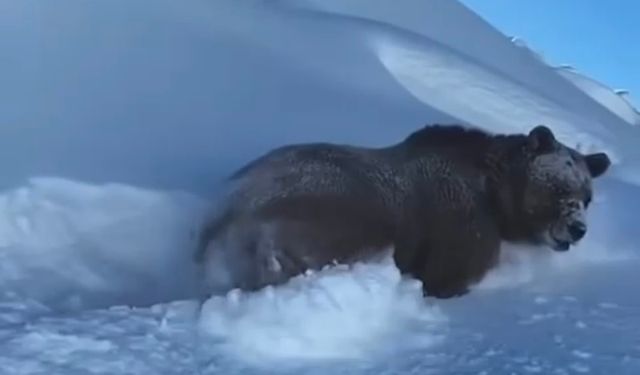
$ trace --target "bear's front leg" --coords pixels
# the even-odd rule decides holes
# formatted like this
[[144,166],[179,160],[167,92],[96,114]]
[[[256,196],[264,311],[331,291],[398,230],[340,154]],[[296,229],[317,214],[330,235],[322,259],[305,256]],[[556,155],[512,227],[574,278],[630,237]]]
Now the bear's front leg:
[[470,286],[480,281],[494,264],[499,253],[500,240],[497,232],[487,220],[470,220],[462,223],[456,231],[442,229],[430,232],[412,244],[414,246],[409,267],[413,275],[422,281],[424,294],[438,298],[446,298],[459,297],[468,293]]
[[458,297],[461,297],[469,293],[469,289],[466,284],[455,285],[451,285],[431,286],[431,291],[423,284],[423,295],[426,297],[433,297],[441,299],[446,299]]
[[469,292],[470,277],[465,270],[465,266],[458,264],[454,265],[435,260],[431,260],[425,259],[426,262],[416,277],[422,281],[423,285],[423,295],[427,297],[432,297],[445,299],[463,296]]

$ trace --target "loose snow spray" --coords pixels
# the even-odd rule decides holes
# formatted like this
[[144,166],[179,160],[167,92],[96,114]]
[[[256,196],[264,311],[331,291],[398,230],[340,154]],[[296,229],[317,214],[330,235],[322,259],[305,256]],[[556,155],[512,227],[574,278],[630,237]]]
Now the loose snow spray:
[[445,317],[423,297],[420,282],[402,277],[389,255],[381,261],[361,262],[350,267],[345,265],[329,266],[318,272],[309,272],[294,278],[285,284],[274,287],[270,286],[254,293],[246,293],[234,290],[223,296],[214,296],[205,302],[201,312],[200,325],[203,331],[214,337],[222,339],[224,348],[233,355],[252,362],[261,363],[269,359],[351,359],[388,351],[392,346],[395,351],[407,345],[427,347],[439,340],[444,328]]

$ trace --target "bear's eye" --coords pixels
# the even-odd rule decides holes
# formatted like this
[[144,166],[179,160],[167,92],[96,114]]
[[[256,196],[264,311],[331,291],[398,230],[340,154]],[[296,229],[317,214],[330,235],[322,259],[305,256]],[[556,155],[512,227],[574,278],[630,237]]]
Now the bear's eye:
[[579,201],[575,200],[566,200],[565,203],[566,207],[570,208],[568,209],[576,210],[580,209],[580,205]]

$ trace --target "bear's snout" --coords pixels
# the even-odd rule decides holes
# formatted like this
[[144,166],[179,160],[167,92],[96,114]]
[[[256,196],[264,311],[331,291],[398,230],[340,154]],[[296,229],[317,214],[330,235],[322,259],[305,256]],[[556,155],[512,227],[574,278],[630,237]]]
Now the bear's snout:
[[547,239],[549,240],[549,244],[555,251],[567,251],[573,245],[580,241],[587,234],[587,224],[582,220],[561,220],[550,228]]
[[576,221],[571,223],[570,223],[568,227],[568,231],[574,243],[582,239],[585,235],[587,231],[587,229],[586,224],[580,221]]

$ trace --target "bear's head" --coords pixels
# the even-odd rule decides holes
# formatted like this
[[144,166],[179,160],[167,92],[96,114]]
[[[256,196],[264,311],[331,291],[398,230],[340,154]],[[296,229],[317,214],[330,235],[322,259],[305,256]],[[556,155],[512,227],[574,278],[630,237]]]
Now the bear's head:
[[565,251],[584,237],[587,231],[586,211],[593,197],[592,180],[603,175],[610,166],[610,159],[604,152],[585,155],[557,141],[551,130],[545,126],[539,125],[531,130],[529,134],[525,136],[524,147],[520,148],[518,157],[513,161],[511,174],[513,179],[512,190],[514,223],[509,225],[516,225],[519,239],[534,243],[547,245],[557,251]]

